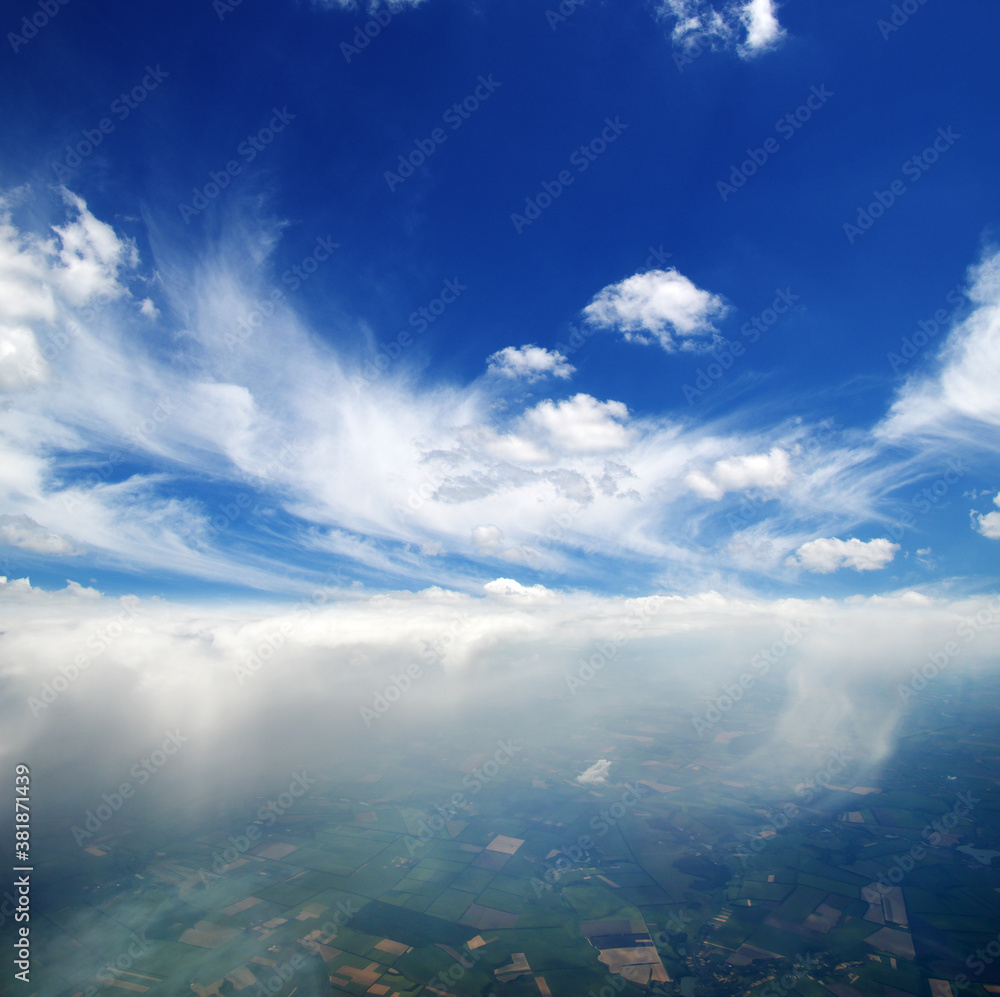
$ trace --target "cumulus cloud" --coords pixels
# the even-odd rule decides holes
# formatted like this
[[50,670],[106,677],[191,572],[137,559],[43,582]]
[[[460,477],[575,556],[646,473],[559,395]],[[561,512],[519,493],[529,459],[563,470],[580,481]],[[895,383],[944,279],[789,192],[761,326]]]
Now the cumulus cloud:
[[532,383],[540,380],[549,375],[568,380],[575,369],[561,352],[530,345],[519,347],[507,347],[491,355],[488,359],[490,373],[513,379],[522,379]]
[[542,585],[525,586],[513,579],[507,578],[499,578],[484,584],[483,589],[487,595],[498,597],[525,600],[548,600],[555,597],[555,593],[551,590]]
[[773,47],[781,41],[785,33],[777,18],[774,0],[747,0],[740,11],[740,18],[747,32],[746,40],[740,47],[741,54],[754,55],[761,53]]
[[973,307],[950,331],[937,358],[934,372],[913,376],[903,385],[886,421],[881,428],[882,434],[894,439],[909,436],[961,437],[982,446],[1000,447],[996,433],[983,434],[982,425],[1000,427],[1000,394],[996,387],[1000,382],[1000,251],[995,251],[969,270],[967,293]]
[[702,498],[718,502],[727,492],[743,491],[753,488],[774,489],[786,485],[791,478],[792,472],[788,454],[780,449],[774,449],[766,454],[754,454],[724,459],[716,462],[708,472],[693,470],[685,477],[685,484]]
[[592,786],[605,785],[608,780],[608,776],[612,763],[611,761],[604,759],[600,759],[576,777],[578,784]]
[[740,56],[749,59],[773,48],[785,37],[785,31],[778,22],[775,0],[738,0],[719,9],[707,0],[662,0],[658,9],[661,16],[673,20],[672,38],[675,44],[688,51],[702,47],[723,48],[735,46]]
[[693,337],[702,337],[717,332],[712,320],[723,317],[728,310],[721,297],[699,288],[688,278],[672,268],[667,270],[654,270],[639,274],[603,288],[583,310],[585,319],[594,326],[616,329],[628,340],[647,344],[654,338],[667,352],[695,347]]
[[601,402],[588,394],[580,393],[571,398],[556,402],[545,400],[527,412],[524,421],[527,427],[538,433],[541,439],[557,450],[573,454],[601,454],[623,449],[628,445],[631,436],[628,429],[623,423],[628,419],[628,409],[624,403],[612,400]]
[[[977,514],[973,511],[972,516],[974,529],[985,537],[992,539],[1000,539],[1000,512],[991,512],[984,514]],[[1000,492],[993,500],[996,506],[1000,507]]]
[[866,542],[853,538],[846,541],[835,538],[821,538],[803,544],[787,562],[809,572],[824,574],[833,572],[842,567],[849,567],[859,572],[882,569],[893,560],[900,546],[884,538],[879,538]]

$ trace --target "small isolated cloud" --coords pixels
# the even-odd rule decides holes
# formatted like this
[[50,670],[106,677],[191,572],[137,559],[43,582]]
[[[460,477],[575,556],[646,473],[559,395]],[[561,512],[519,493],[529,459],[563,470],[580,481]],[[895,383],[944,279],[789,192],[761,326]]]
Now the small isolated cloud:
[[790,481],[792,474],[788,453],[776,447],[766,454],[755,454],[719,460],[708,473],[698,470],[691,471],[685,479],[685,484],[700,497],[714,501],[721,499],[727,492],[742,491],[752,488],[775,488],[784,486]]
[[154,303],[151,298],[145,298],[140,305],[140,311],[142,315],[153,320],[159,318],[160,312]]
[[566,357],[561,353],[529,344],[519,347],[507,347],[491,355],[488,359],[488,369],[490,373],[513,379],[523,379],[533,383],[550,375],[567,380],[576,368],[569,364]]
[[672,38],[675,44],[686,50],[707,46],[711,48],[726,48],[734,46],[742,57],[751,58],[775,47],[785,37],[785,31],[778,22],[775,0],[741,0],[727,4],[721,11],[706,0],[662,0],[657,11],[660,15],[674,20]]
[[577,777],[576,781],[582,785],[590,785],[594,786],[607,784],[608,776],[612,762],[605,759],[601,759],[596,762]]
[[472,542],[481,553],[493,553],[500,548],[504,540],[504,533],[496,525],[482,525],[474,528],[471,532]]
[[604,453],[624,449],[631,441],[631,434],[623,424],[628,417],[628,409],[624,403],[612,400],[602,402],[587,394],[579,393],[571,398],[556,402],[545,400],[526,413],[524,421],[531,434],[541,436],[541,440],[560,452],[582,455]]
[[499,578],[483,585],[484,591],[489,595],[503,597],[523,599],[551,599],[554,595],[553,591],[540,584],[532,586],[525,586],[513,579],[505,578]]
[[746,40],[740,47],[740,54],[750,56],[764,52],[778,44],[786,34],[777,19],[774,0],[749,0],[743,6],[740,12],[740,18],[747,32]]
[[654,337],[667,352],[674,352],[678,347],[686,349],[695,348],[691,338],[705,336],[716,332],[713,320],[724,316],[728,310],[721,297],[699,288],[688,278],[672,268],[667,270],[654,270],[635,275],[601,290],[583,310],[584,317],[591,324],[599,327],[618,329],[627,340],[648,344]]
[[75,553],[73,545],[60,536],[47,530],[28,516],[24,515],[0,515],[0,543],[21,548],[34,553],[58,556],[67,556]]
[[879,538],[866,542],[853,538],[846,541],[835,538],[821,538],[804,544],[785,562],[814,573],[825,574],[835,571],[842,567],[849,567],[859,572],[882,569],[893,560],[900,546],[884,538]]
[[[991,512],[986,514],[978,515],[973,511],[972,516],[974,529],[985,537],[991,539],[1000,539],[1000,512]],[[994,499],[994,505],[1000,507],[1000,492]]]

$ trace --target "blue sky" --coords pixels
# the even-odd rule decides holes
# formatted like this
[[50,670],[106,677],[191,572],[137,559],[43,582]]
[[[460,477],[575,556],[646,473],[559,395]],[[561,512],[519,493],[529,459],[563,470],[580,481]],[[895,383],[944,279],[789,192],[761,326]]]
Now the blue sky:
[[75,1],[10,5],[4,16],[0,264],[0,552],[8,578],[186,600],[296,597],[322,583],[341,589],[479,592],[498,577],[531,591],[580,589],[603,596],[719,592],[808,599],[916,591],[976,594],[995,588],[1000,519],[1000,264],[994,57],[1000,10],[983,0],[956,12],[941,0],[823,5],[794,2],[497,3],[436,0],[369,7],[299,1],[180,2],[160,7]]

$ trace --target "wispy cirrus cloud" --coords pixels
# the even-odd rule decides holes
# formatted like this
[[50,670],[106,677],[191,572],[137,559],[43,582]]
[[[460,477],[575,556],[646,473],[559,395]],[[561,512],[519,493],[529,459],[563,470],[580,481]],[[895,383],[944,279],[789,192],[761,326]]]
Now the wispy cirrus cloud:
[[676,45],[687,49],[703,45],[721,48],[734,47],[743,58],[754,58],[778,46],[787,34],[777,18],[777,6],[774,0],[742,0],[717,7],[706,0],[661,0],[657,9],[660,16],[673,21],[672,37]]
[[[475,585],[487,566],[513,565],[598,585],[622,571],[685,585],[754,573],[793,578],[787,556],[816,537],[840,537],[879,517],[892,490],[922,474],[918,457],[887,456],[864,433],[832,432],[796,419],[776,424],[741,417],[705,424],[663,412],[634,412],[626,400],[578,391],[565,397],[553,391],[569,374],[564,354],[541,347],[511,347],[492,356],[492,375],[460,383],[414,379],[405,358],[371,385],[355,375],[364,358],[340,348],[337,330],[311,328],[286,299],[233,346],[234,325],[272,295],[268,263],[283,227],[245,223],[196,260],[186,244],[156,243],[158,283],[150,283],[131,244],[70,195],[62,201],[65,218],[40,235],[17,230],[8,214],[0,246],[0,314],[20,323],[42,357],[37,377],[20,379],[18,361],[5,370],[19,382],[0,432],[0,499],[14,542],[59,545],[42,537],[66,538],[93,563],[282,590],[308,584],[323,554],[376,584]],[[672,345],[709,334],[728,306],[675,271],[652,271],[604,288],[585,313],[632,337],[656,337]],[[510,398],[498,407],[497,382],[510,377],[547,386],[543,397]],[[68,384],[93,386],[87,394],[63,389]]]
[[986,253],[980,262],[969,269],[967,294],[972,308],[955,322],[933,363],[932,370],[913,375],[903,385],[879,431],[883,437],[893,440],[959,439],[973,441],[979,446],[996,451],[1000,446],[995,430],[1000,424],[1000,394],[995,387],[1000,381],[1000,250]]

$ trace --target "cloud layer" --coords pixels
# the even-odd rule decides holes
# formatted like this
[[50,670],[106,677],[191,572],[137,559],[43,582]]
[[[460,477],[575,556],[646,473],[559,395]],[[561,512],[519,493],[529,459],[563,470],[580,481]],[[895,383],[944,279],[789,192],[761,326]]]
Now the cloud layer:
[[[51,225],[37,232],[15,226],[13,215],[29,194],[10,195],[0,222],[0,383],[9,408],[0,429],[0,499],[4,539],[11,549],[38,556],[84,557],[90,565],[280,591],[302,591],[331,561],[355,580],[389,586],[439,584],[470,591],[511,564],[569,584],[613,586],[637,573],[649,587],[744,583],[749,578],[793,581],[798,571],[832,563],[870,570],[892,563],[887,550],[835,539],[894,522],[892,493],[938,471],[934,450],[899,456],[904,422],[917,440],[954,429],[950,409],[917,403],[957,364],[972,377],[978,368],[963,358],[970,339],[993,327],[1000,291],[993,257],[973,271],[975,309],[951,334],[941,374],[902,386],[899,401],[875,436],[794,419],[771,424],[744,417],[698,424],[687,413],[635,412],[626,399],[565,390],[572,367],[561,350],[527,344],[499,349],[470,383],[427,382],[416,358],[403,354],[371,381],[363,376],[368,358],[340,350],[336,331],[312,329],[283,299],[265,315],[260,303],[274,298],[268,262],[282,226],[239,227],[195,262],[187,246],[159,242],[155,261],[140,261],[133,244],[95,217],[78,197],[65,192]],[[587,321],[676,349],[710,334],[728,306],[674,270],[643,273],[603,288],[585,308]],[[986,373],[978,393],[966,392],[967,424],[993,419]],[[510,383],[532,386],[538,394],[507,396]]]

